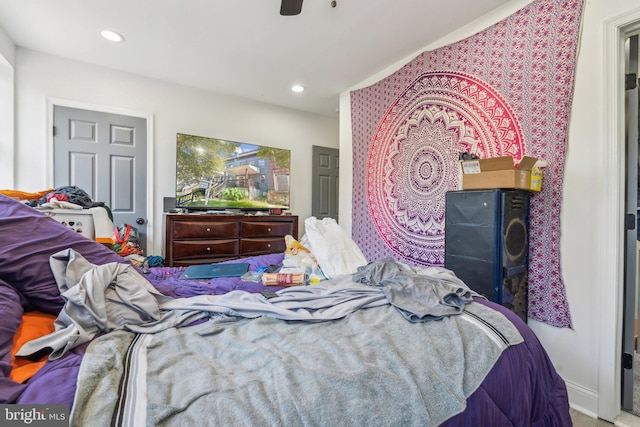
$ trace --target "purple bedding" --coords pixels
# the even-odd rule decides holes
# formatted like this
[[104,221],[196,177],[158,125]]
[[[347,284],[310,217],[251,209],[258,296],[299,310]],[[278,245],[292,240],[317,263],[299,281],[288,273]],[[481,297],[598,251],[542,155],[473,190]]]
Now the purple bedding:
[[0,311],[1,315],[0,332],[0,403],[14,402],[27,386],[18,384],[8,379],[11,368],[11,357],[10,353],[13,337],[20,323],[23,312],[36,310],[57,315],[64,303],[60,295],[52,272],[49,266],[49,258],[52,254],[71,247],[84,255],[87,260],[95,264],[111,262],[128,262],[107,248],[84,237],[34,209],[0,194],[0,231],[2,238],[0,245]]
[[[178,278],[184,272],[185,267],[172,268],[163,267],[159,268],[151,268],[149,273],[144,276],[162,293],[175,298],[189,297],[199,295],[219,295],[235,290],[243,290],[249,292],[259,292],[266,289],[261,283],[243,281],[236,277],[224,277],[213,280],[200,280],[194,279],[186,280]],[[284,257],[284,253],[279,253],[223,262],[226,264],[245,262],[249,264],[249,271],[254,271],[259,267],[274,265],[281,265]],[[269,287],[270,290],[277,290],[282,289],[282,287]]]
[[[11,369],[10,352],[13,336],[19,325],[22,313],[33,309],[56,314],[63,304],[48,263],[50,255],[71,246],[94,264],[125,261],[105,247],[83,237],[33,209],[0,195],[0,230],[4,239],[0,249],[0,370],[0,403],[47,404],[63,403],[71,405],[76,387],[75,381],[85,347],[78,347],[60,359],[50,362],[25,384],[17,384],[8,378]],[[480,386],[467,400],[467,410],[445,421],[444,426],[496,425],[571,426],[566,387],[534,333],[518,316],[498,305],[482,300],[476,300],[502,313],[517,327],[526,342],[506,348]],[[239,278],[227,278],[208,281],[178,279],[184,268],[161,268],[153,268],[145,277],[162,293],[175,297],[187,297],[202,294],[220,294],[235,290],[258,292],[264,288],[260,283],[242,282]],[[229,262],[249,262],[251,271],[260,266],[282,263],[283,254],[274,254]]]

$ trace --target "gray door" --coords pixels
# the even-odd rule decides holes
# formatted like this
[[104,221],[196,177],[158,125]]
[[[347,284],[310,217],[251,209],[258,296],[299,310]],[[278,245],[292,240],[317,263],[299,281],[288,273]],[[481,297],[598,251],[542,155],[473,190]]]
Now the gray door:
[[629,45],[626,71],[628,78],[627,87],[625,92],[626,112],[626,149],[627,171],[625,234],[625,270],[623,324],[622,405],[623,410],[640,414],[640,408],[634,408],[634,369],[639,369],[635,364],[634,326],[636,311],[637,261],[637,247],[638,233],[637,224],[638,202],[638,176],[640,159],[638,150],[639,138],[638,126],[639,102],[637,81],[638,61],[638,35],[628,38]]
[[137,228],[140,234],[140,243],[146,254],[146,198],[147,179],[146,148],[146,119],[59,106],[54,106],[54,187],[58,187],[71,185],[79,187],[88,193],[94,202],[103,202],[109,207],[113,214],[114,225],[129,224]]
[[338,214],[339,157],[339,150],[320,146],[312,146],[312,215],[319,219],[329,217],[339,221]]

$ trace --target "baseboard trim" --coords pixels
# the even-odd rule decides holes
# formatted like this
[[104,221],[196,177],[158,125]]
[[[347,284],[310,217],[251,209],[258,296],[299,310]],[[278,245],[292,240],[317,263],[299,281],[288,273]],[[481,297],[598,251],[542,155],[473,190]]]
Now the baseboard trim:
[[[567,387],[570,407],[593,418],[598,418],[598,404],[599,400],[597,391],[589,389],[567,380],[564,381]],[[614,420],[606,420],[612,422]]]

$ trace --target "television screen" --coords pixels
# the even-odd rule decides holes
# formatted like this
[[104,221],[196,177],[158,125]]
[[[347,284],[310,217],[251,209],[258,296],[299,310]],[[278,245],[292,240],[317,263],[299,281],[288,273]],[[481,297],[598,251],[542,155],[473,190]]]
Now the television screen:
[[194,210],[217,210],[228,209],[251,210],[266,210],[270,208],[288,209],[290,197],[289,187],[290,183],[290,150],[262,146],[219,139],[178,133],[177,138],[176,167],[176,207]]

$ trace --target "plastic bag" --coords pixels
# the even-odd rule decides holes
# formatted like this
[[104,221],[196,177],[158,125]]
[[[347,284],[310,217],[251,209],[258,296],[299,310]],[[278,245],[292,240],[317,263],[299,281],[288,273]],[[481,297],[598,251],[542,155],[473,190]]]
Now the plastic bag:
[[294,267],[311,268],[317,261],[309,249],[303,245],[290,235],[286,235],[285,238],[286,249],[283,261],[283,267]]
[[313,216],[305,220],[306,235],[310,243],[311,249],[322,271],[327,278],[331,278],[343,274],[352,274],[356,272],[358,267],[366,265],[368,263],[361,250],[348,234],[338,225],[334,218],[326,218],[319,220]]
[[114,235],[115,243],[113,248],[115,252],[124,257],[131,255],[143,255],[143,251],[140,245],[139,234],[137,229],[128,224],[122,224],[114,229]]
[[326,279],[319,265],[317,260],[308,246],[308,244],[303,244],[302,241],[306,236],[305,234],[299,243],[292,235],[286,235],[285,238],[286,248],[283,263],[283,268],[297,268],[304,273],[304,284],[316,284]]

